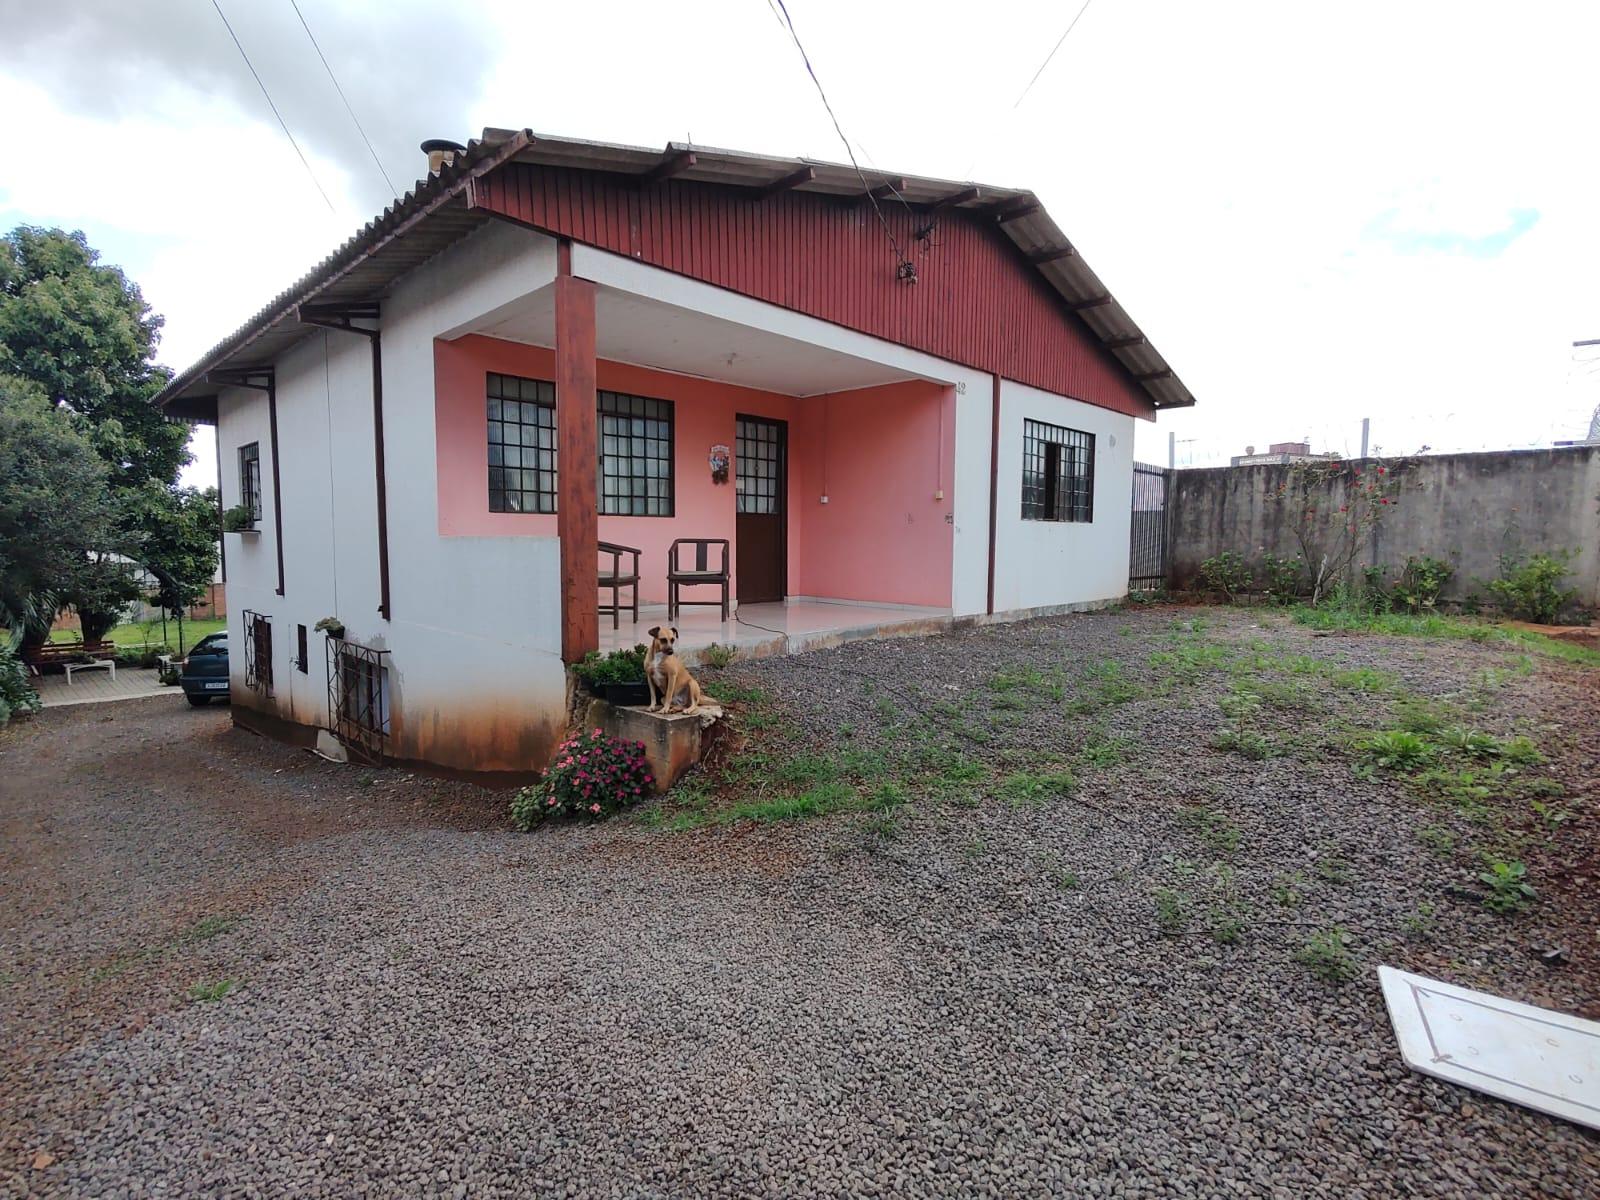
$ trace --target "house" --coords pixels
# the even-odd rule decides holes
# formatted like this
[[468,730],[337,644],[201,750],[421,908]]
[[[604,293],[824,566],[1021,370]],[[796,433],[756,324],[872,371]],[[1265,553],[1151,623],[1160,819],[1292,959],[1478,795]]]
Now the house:
[[1341,456],[1327,452],[1312,453],[1309,441],[1272,443],[1265,454],[1258,454],[1253,446],[1247,446],[1244,455],[1232,457],[1230,463],[1232,467],[1263,465],[1278,465],[1325,460],[1337,460]]
[[[252,527],[226,535],[235,720],[259,730],[305,740],[324,727],[377,756],[479,775],[524,774],[545,764],[567,721],[568,665],[593,648],[632,645],[666,615],[668,552],[675,539],[726,539],[732,621],[716,607],[683,610],[684,645],[929,627],[1106,605],[1127,593],[1134,422],[1194,399],[1029,192],[672,144],[661,152],[488,128],[468,146],[431,141],[429,177],[168,386],[155,400],[170,416],[216,423],[223,505],[244,505]],[[598,542],[639,549],[641,616],[601,614]],[[722,546],[684,547],[686,570],[719,568]],[[720,601],[719,589],[699,586],[683,599]],[[317,630],[321,618],[337,618],[343,637]]]

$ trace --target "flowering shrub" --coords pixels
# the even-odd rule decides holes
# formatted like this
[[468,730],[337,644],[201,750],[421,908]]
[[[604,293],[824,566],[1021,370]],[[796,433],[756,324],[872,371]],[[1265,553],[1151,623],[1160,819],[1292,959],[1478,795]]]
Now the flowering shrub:
[[644,743],[609,737],[597,728],[571,737],[558,746],[555,761],[539,784],[519,790],[512,802],[512,820],[517,828],[526,831],[550,815],[564,813],[592,820],[607,816],[643,798],[654,781],[644,754]]

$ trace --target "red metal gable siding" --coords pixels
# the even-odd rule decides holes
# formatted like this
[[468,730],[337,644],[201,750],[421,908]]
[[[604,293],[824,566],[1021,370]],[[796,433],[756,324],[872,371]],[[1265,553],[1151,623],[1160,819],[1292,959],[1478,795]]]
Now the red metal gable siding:
[[[913,285],[895,279],[896,262],[879,221],[867,201],[789,191],[760,201],[751,190],[684,181],[641,186],[636,181],[596,172],[511,163],[476,181],[473,205],[509,219],[991,373],[1130,415],[1152,417],[1155,411],[1146,393],[1065,307],[1059,296],[995,226],[993,217],[951,209],[937,214],[889,201],[880,206],[902,248],[915,263],[919,281]],[[919,242],[915,232],[937,217],[932,234]]]

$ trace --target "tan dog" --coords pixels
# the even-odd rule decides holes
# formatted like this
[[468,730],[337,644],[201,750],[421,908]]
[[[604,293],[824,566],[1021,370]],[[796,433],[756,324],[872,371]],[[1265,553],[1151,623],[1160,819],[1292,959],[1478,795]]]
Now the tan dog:
[[679,654],[675,653],[675,644],[679,635],[676,627],[657,627],[648,630],[652,638],[645,664],[647,681],[652,699],[647,711],[673,712],[675,703],[681,698],[685,703],[681,711],[686,715],[694,715],[700,711],[702,696],[701,689]]

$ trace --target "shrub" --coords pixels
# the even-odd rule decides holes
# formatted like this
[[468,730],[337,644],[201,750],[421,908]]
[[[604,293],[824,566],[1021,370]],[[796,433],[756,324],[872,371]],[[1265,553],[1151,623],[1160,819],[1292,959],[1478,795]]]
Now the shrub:
[[229,507],[223,514],[222,520],[224,530],[228,532],[239,532],[256,529],[256,524],[254,516],[249,508],[242,504]]
[[1263,559],[1263,572],[1268,592],[1277,603],[1285,605],[1292,603],[1301,591],[1301,579],[1304,572],[1304,562],[1299,556],[1281,557],[1268,552]]
[[1488,584],[1503,608],[1519,618],[1541,624],[1553,624],[1560,613],[1577,595],[1576,590],[1564,590],[1559,586],[1568,573],[1574,552],[1570,550],[1560,550],[1550,553],[1539,553],[1525,559],[1517,555],[1502,556],[1500,577]]
[[1221,592],[1226,600],[1231,603],[1237,595],[1247,590],[1252,582],[1252,572],[1240,555],[1229,550],[1202,562],[1199,569],[1199,580],[1208,591]]
[[606,684],[637,683],[645,680],[644,665],[648,648],[640,643],[630,650],[615,650],[604,656],[595,651],[589,651],[572,669],[574,675],[593,691]]
[[1412,612],[1430,611],[1435,608],[1442,590],[1455,573],[1453,567],[1442,560],[1428,556],[1409,556],[1400,575],[1388,592],[1392,607]]
[[705,648],[700,654],[700,660],[706,666],[717,669],[724,669],[733,662],[739,652],[735,646],[724,646],[714,642]]
[[25,668],[8,642],[0,638],[0,726],[5,725],[13,715],[31,715],[41,708],[40,699],[28,681]]
[[539,784],[519,790],[511,804],[512,821],[518,829],[527,831],[548,816],[563,813],[591,820],[607,816],[643,798],[654,781],[641,742],[611,738],[598,728],[569,738],[558,746],[556,760]]

